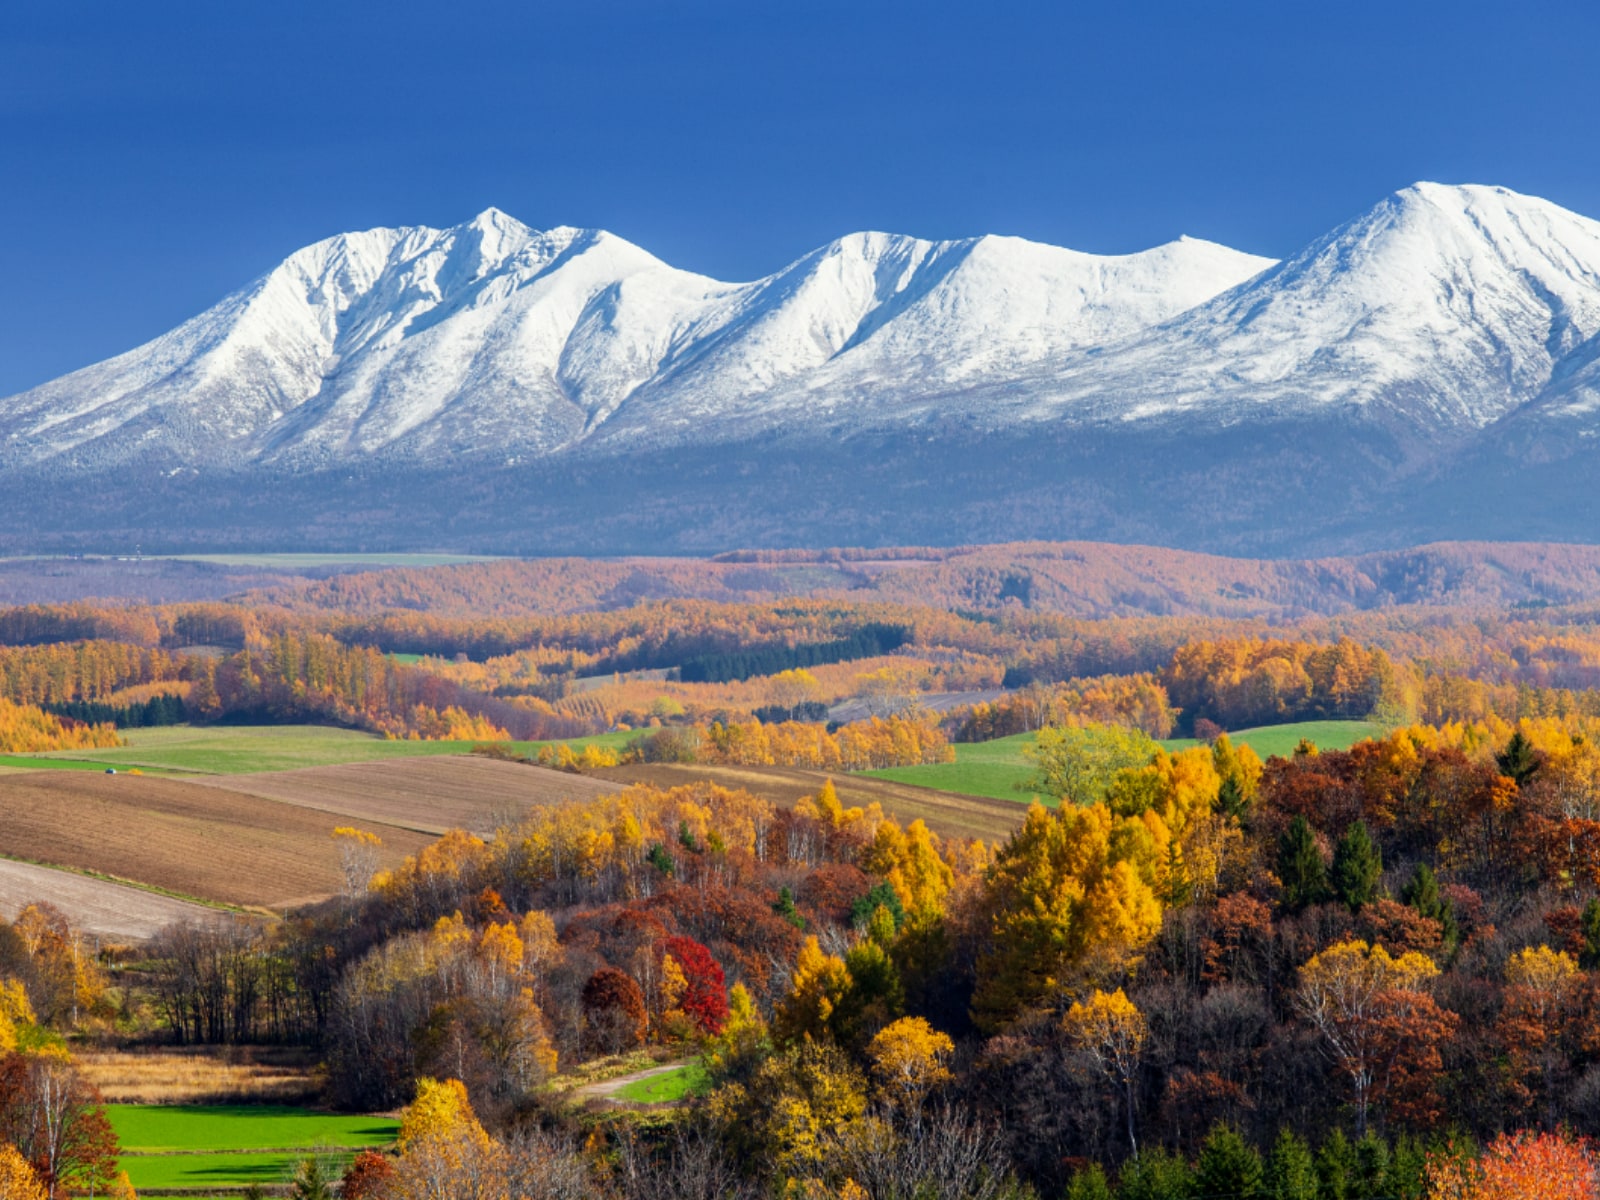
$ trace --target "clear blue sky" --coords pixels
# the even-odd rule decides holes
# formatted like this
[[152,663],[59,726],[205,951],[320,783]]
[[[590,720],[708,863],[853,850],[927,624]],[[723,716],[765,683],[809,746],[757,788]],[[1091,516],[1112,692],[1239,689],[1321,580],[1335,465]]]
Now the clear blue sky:
[[143,3],[15,0],[0,7],[0,395],[137,345],[200,310],[304,244],[335,232],[381,224],[455,224],[492,203],[533,224],[606,226],[680,266],[727,278],[755,278],[840,233],[869,227],[936,237],[1005,232],[1101,252],[1128,252],[1186,233],[1280,256],[1416,178],[1504,184],[1600,217],[1600,3],[1584,2],[1298,2],[911,3],[683,0],[437,3],[265,0]]

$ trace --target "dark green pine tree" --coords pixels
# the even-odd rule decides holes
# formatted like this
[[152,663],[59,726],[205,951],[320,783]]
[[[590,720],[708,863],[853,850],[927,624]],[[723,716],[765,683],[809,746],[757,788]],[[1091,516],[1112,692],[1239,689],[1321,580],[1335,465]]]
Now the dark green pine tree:
[[1495,759],[1501,774],[1511,778],[1520,788],[1538,771],[1541,759],[1530,741],[1519,731],[1512,735],[1504,751],[1497,753]]
[[1356,1182],[1359,1175],[1359,1165],[1354,1148],[1340,1129],[1335,1129],[1317,1154],[1316,1165],[1321,1200],[1358,1200]]
[[[1401,890],[1401,901],[1416,910],[1422,917],[1440,922],[1445,946],[1452,946],[1457,939],[1458,931],[1454,918],[1452,905],[1441,893],[1436,875],[1426,863],[1418,863],[1411,878]],[[1600,907],[1596,915],[1600,918]]]
[[1600,965],[1600,898],[1591,898],[1582,911],[1580,927],[1584,941],[1584,945],[1579,964],[1587,970]]
[[1303,816],[1296,816],[1280,838],[1278,858],[1278,874],[1283,888],[1282,903],[1287,910],[1296,911],[1323,901],[1327,894],[1326,869],[1313,832]]
[[1219,789],[1216,810],[1221,816],[1243,827],[1249,806],[1245,796],[1242,782],[1236,775],[1230,774],[1223,777]]
[[1117,1200],[1171,1200],[1176,1197],[1189,1197],[1193,1192],[1193,1171],[1183,1157],[1171,1153],[1160,1147],[1144,1149],[1138,1156],[1124,1163],[1119,1174],[1116,1196]]
[[1196,1164],[1193,1191],[1196,1196],[1236,1197],[1247,1200],[1263,1196],[1263,1164],[1259,1154],[1232,1126],[1219,1122],[1205,1138]]
[[1378,884],[1382,874],[1381,854],[1364,822],[1356,821],[1349,828],[1335,851],[1332,867],[1332,884],[1335,894],[1353,913],[1376,900]]
[[1280,1133],[1267,1159],[1265,1171],[1266,1194],[1273,1200],[1319,1200],[1319,1186],[1311,1148],[1291,1130],[1285,1128]]
[[774,913],[802,931],[806,928],[806,922],[803,916],[797,910],[791,889],[787,886],[782,886],[779,891],[778,899],[772,906]]
[[1367,1197],[1386,1197],[1392,1194],[1390,1175],[1390,1150],[1387,1142],[1370,1129],[1355,1145],[1357,1195]]
[[1113,1196],[1104,1171],[1098,1163],[1090,1166],[1075,1173],[1065,1193],[1065,1200],[1112,1200]]

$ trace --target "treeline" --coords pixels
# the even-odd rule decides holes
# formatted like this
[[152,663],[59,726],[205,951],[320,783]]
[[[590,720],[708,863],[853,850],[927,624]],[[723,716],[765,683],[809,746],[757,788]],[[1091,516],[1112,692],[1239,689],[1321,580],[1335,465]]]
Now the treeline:
[[874,718],[829,729],[818,724],[803,722],[731,722],[697,726],[668,726],[644,735],[630,747],[629,755],[645,762],[668,762],[747,766],[780,766],[832,771],[853,771],[954,761],[954,751],[944,733],[931,721],[900,717]]
[[1038,730],[1048,725],[1065,726],[1088,724],[1116,725],[1140,730],[1156,740],[1171,737],[1179,715],[1160,680],[1148,672],[1133,675],[1078,679],[1052,686],[1033,684],[991,702],[977,704],[950,714],[945,723],[954,727],[957,742],[980,742]]
[[30,705],[17,705],[0,696],[0,753],[29,753],[60,750],[114,747],[122,744],[113,726],[104,723],[90,724],[53,714]]
[[1273,639],[1200,641],[1180,646],[1160,675],[1173,704],[1180,708],[1187,728],[1204,719],[1228,729],[1307,719],[1346,719],[1370,717],[1386,699],[1398,709],[1402,703],[1395,666],[1383,651],[1342,638],[1331,645]]
[[46,712],[86,724],[105,724],[120,728],[136,728],[169,726],[183,723],[189,719],[183,698],[175,694],[159,694],[145,701],[123,704],[83,701],[76,701],[48,706]]
[[910,635],[906,627],[874,623],[864,626],[845,637],[819,643],[757,646],[731,653],[698,656],[681,664],[678,677],[685,682],[726,682],[779,674],[784,671],[868,658],[890,653],[906,643]]

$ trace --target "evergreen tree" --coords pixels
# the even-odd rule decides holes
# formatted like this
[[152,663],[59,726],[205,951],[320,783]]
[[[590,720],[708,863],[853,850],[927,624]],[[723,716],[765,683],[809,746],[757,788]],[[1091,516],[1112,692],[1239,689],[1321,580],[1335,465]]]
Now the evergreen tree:
[[334,1200],[329,1177],[325,1172],[321,1161],[313,1156],[301,1161],[292,1185],[290,1195],[293,1200]]
[[1391,1193],[1390,1182],[1390,1150],[1386,1141],[1370,1129],[1355,1145],[1354,1150],[1357,1167],[1356,1174],[1357,1196],[1375,1199],[1388,1197]]
[[1429,1157],[1427,1149],[1415,1135],[1401,1134],[1395,1140],[1392,1150],[1389,1167],[1389,1192],[1399,1200],[1423,1200],[1427,1189],[1426,1173]]
[[1191,1195],[1194,1174],[1184,1159],[1158,1147],[1144,1150],[1137,1157],[1125,1162],[1120,1172],[1115,1200],[1170,1200]]
[[1193,1186],[1194,1194],[1201,1197],[1216,1196],[1236,1197],[1245,1200],[1263,1196],[1263,1167],[1260,1155],[1232,1126],[1219,1122],[1206,1137],[1197,1161]]
[[[1401,901],[1416,910],[1422,917],[1440,922],[1446,946],[1452,945],[1456,940],[1458,932],[1451,904],[1441,893],[1436,875],[1426,863],[1418,863],[1411,878],[1403,887],[1401,893]],[[1596,907],[1596,918],[1600,922],[1600,906]]]
[[805,920],[796,907],[791,889],[787,886],[782,886],[779,891],[778,899],[772,906],[773,912],[803,932],[806,927]]
[[1376,900],[1378,884],[1382,874],[1381,854],[1364,822],[1358,820],[1351,825],[1336,849],[1332,867],[1332,883],[1335,894],[1353,913]]
[[1065,1193],[1065,1200],[1112,1200],[1112,1192],[1104,1172],[1099,1164],[1093,1164],[1074,1174]]
[[1219,789],[1215,810],[1224,817],[1242,826],[1248,813],[1249,806],[1241,780],[1235,775],[1230,774],[1223,777]]
[[1280,1133],[1267,1159],[1265,1175],[1266,1193],[1272,1200],[1318,1200],[1318,1182],[1313,1155],[1309,1146],[1290,1129],[1285,1128]]
[[1358,1200],[1354,1185],[1360,1171],[1354,1148],[1340,1129],[1336,1129],[1317,1154],[1316,1165],[1321,1200]]
[[1600,898],[1590,898],[1581,915],[1581,928],[1584,944],[1580,964],[1586,971],[1600,965]]
[[1312,830],[1303,816],[1296,816],[1279,840],[1278,873],[1283,889],[1282,901],[1286,910],[1295,911],[1320,902],[1326,897],[1327,888],[1325,867]]
[[1504,751],[1497,753],[1495,759],[1500,773],[1512,779],[1520,788],[1528,782],[1540,767],[1540,757],[1530,741],[1519,730],[1511,736]]

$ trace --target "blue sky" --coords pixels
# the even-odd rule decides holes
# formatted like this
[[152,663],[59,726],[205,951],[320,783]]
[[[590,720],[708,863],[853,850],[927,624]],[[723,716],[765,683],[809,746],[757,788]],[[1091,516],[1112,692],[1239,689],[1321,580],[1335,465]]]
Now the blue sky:
[[606,226],[680,266],[735,280],[761,275],[840,233],[874,227],[932,237],[1006,232],[1098,252],[1130,252],[1185,233],[1280,256],[1416,178],[1505,184],[1600,218],[1600,4],[1569,2],[1114,3],[630,2],[603,0],[419,3],[17,0],[0,8],[0,256],[0,395],[137,345],[192,315],[309,241],[347,229],[397,223],[453,224],[493,203],[532,224]]

